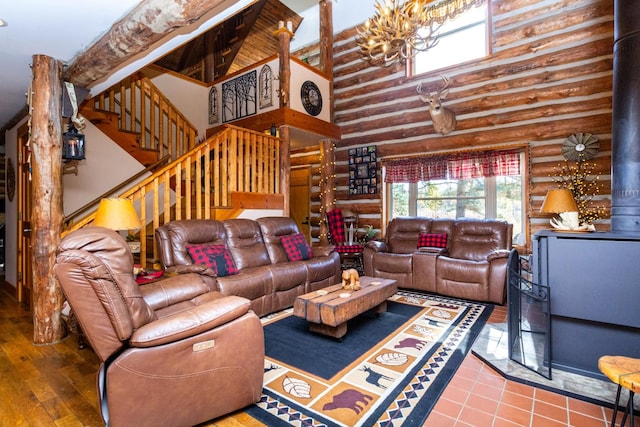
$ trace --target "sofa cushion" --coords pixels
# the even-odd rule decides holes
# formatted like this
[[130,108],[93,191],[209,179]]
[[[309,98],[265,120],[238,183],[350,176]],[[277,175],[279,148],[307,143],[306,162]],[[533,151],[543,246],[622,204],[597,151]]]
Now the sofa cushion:
[[419,236],[418,243],[417,248],[426,247],[447,248],[447,241],[448,235],[445,233],[420,233]]
[[289,261],[308,260],[312,255],[312,251],[304,235],[300,233],[282,236],[280,237],[284,249]]
[[238,270],[226,245],[186,245],[187,250],[194,263],[205,265],[210,268],[220,277],[237,274]]

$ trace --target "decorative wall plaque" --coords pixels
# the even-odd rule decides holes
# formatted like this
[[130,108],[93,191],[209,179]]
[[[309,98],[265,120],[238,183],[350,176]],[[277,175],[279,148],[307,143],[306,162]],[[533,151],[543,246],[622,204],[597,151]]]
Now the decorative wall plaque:
[[273,90],[272,86],[273,82],[273,74],[271,69],[269,65],[264,65],[260,71],[259,82],[259,94],[260,92],[259,101],[259,108],[262,109],[273,105]]

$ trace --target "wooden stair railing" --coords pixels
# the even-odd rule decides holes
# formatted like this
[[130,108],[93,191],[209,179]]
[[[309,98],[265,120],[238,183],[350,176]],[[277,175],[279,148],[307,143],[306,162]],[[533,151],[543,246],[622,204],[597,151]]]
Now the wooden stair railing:
[[135,74],[108,89],[95,97],[81,110],[82,114],[135,158],[146,166],[168,155],[174,160],[186,153],[197,145],[197,129],[162,93],[149,78],[140,73]]
[[[233,126],[227,124],[223,129],[170,164],[158,170],[135,186],[118,196],[132,199],[144,226],[136,234],[141,244],[140,262],[145,268],[149,260],[158,260],[158,250],[150,242],[157,227],[173,219],[226,219],[237,215],[245,207],[262,207],[268,209],[283,205],[284,200],[279,187],[280,179],[280,139],[269,135]],[[95,215],[95,210],[63,232],[64,234],[91,224]],[[238,193],[253,193],[243,197]],[[237,206],[232,205],[235,197]]]

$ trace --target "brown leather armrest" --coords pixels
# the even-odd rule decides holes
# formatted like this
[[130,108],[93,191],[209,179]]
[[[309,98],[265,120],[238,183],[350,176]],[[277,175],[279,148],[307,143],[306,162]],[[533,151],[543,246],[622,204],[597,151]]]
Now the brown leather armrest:
[[420,247],[417,252],[423,253],[436,254],[438,255],[446,253],[446,249],[445,248],[427,247]]
[[227,296],[199,305],[195,305],[188,310],[184,310],[151,322],[134,331],[128,343],[133,347],[151,347],[178,341],[204,332],[229,322],[247,313],[250,308],[250,300],[235,296]]
[[209,287],[198,274],[192,273],[188,273],[164,279],[144,285],[140,286],[140,291],[146,303],[154,310],[192,299],[209,291]]
[[487,259],[490,262],[496,259],[504,258],[508,258],[510,251],[508,250],[502,249],[498,249],[488,254]]
[[206,275],[213,277],[217,277],[216,273],[208,267],[202,264],[192,264],[188,265],[177,265],[166,268],[165,273],[176,274],[196,273]]
[[334,250],[335,246],[329,245],[325,246],[313,246],[312,248],[312,252],[314,257],[321,256],[327,256],[331,254]]
[[376,252],[389,252],[388,246],[387,246],[386,242],[382,241],[368,241],[366,247],[370,249],[371,249]]

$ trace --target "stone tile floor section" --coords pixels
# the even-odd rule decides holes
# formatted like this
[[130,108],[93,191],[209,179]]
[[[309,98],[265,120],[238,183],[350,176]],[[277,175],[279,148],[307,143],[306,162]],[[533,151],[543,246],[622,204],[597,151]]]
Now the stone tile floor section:
[[[567,373],[554,369],[551,381],[509,360],[506,345],[506,307],[497,306],[494,310],[481,335],[436,404],[423,427],[514,427],[518,426],[545,427],[567,426],[576,427],[604,427],[609,425],[612,413],[611,407],[589,402],[549,390],[549,388],[580,394],[601,402],[614,401],[616,386],[610,383]],[[536,385],[530,385],[506,379],[504,375],[515,377],[523,381],[531,381]],[[620,412],[617,421],[618,426],[623,416]],[[640,417],[636,416],[635,423],[640,426]],[[626,402],[626,392],[622,397]]]

